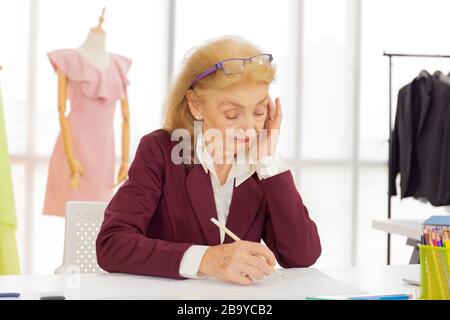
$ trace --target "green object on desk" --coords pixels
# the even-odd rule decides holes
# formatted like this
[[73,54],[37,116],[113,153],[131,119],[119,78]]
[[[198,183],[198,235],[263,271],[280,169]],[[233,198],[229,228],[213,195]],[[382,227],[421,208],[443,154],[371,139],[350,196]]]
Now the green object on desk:
[[0,275],[7,275],[20,274],[19,260],[18,256],[15,233],[17,226],[15,206],[14,202],[12,180],[6,133],[6,129],[1,92],[0,89]]
[[450,271],[448,263],[448,259],[450,256],[450,248],[427,246],[429,245],[419,245],[420,255],[420,267],[421,271],[420,282],[420,287],[421,295],[420,299],[425,300],[450,300]]

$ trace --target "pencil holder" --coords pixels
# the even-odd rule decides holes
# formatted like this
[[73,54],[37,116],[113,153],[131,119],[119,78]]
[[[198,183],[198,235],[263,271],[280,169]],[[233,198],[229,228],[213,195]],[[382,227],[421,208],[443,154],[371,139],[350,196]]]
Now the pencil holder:
[[450,248],[427,246],[429,245],[419,245],[420,255],[420,299],[425,300],[450,300]]

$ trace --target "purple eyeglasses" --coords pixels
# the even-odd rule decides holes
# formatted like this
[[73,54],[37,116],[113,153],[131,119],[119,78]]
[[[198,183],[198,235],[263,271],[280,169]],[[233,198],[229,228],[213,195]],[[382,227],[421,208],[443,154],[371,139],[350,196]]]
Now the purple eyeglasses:
[[246,58],[235,58],[223,60],[217,63],[213,66],[209,68],[192,81],[191,89],[202,79],[207,76],[215,72],[221,68],[225,74],[235,74],[243,72],[247,63],[256,63],[261,65],[265,64],[270,65],[273,60],[272,54],[260,54],[252,57]]

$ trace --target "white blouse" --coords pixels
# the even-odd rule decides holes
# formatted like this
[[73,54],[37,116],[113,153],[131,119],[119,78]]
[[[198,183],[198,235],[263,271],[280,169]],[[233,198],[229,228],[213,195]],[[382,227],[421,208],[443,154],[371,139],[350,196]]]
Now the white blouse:
[[[288,170],[279,154],[276,154],[262,158],[254,164],[241,164],[233,163],[232,167],[225,183],[221,185],[214,166],[211,155],[207,151],[202,134],[197,136],[196,151],[196,155],[205,172],[210,174],[218,218],[219,223],[226,225],[228,215],[232,197],[234,186],[238,186],[249,178],[256,172],[260,179],[265,179]],[[196,279],[202,279],[203,277],[198,275],[199,268],[203,255],[210,246],[198,245],[192,245],[184,254],[180,265],[179,272],[182,277]],[[218,227],[216,232],[220,232],[221,243],[223,243],[226,234]]]

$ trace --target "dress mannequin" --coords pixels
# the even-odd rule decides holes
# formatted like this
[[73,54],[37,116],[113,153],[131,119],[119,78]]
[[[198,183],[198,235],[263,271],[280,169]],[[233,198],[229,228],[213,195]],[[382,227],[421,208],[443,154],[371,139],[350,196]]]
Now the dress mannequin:
[[[77,50],[82,55],[87,58],[87,60],[101,70],[106,70],[110,64],[111,58],[105,47],[106,41],[106,33],[102,27],[104,20],[105,9],[104,8],[102,14],[99,18],[99,23],[97,27],[91,28],[84,42]],[[117,184],[119,184],[127,178],[128,168],[129,142],[129,113],[128,100],[126,97],[121,100],[121,105],[123,121],[122,126],[122,160],[118,175]],[[71,168],[70,163],[75,162],[78,160],[70,161],[68,156],[69,167],[74,174],[71,178],[71,184],[73,188],[79,188],[79,176],[83,173],[82,168],[79,163],[75,163]],[[62,92],[64,101],[64,108],[58,108],[60,115],[65,113],[67,95]],[[61,77],[66,77],[58,72],[58,84]],[[63,78],[61,82],[66,82]],[[63,130],[63,126],[61,124],[61,130]],[[58,92],[60,88],[58,85]],[[69,140],[70,136],[66,139]]]
[[[128,82],[126,74],[132,61],[121,56],[107,52],[105,48],[106,34],[102,27],[104,16],[104,10],[98,25],[90,30],[83,44],[75,50],[71,49],[61,50],[49,53],[50,60],[57,74],[58,80],[58,110],[62,144],[58,140],[51,160],[44,212],[48,214],[64,215],[65,201],[73,200],[88,201],[109,201],[107,193],[112,195],[114,182],[98,184],[100,179],[114,179],[114,173],[109,168],[114,167],[113,135],[110,140],[109,132],[112,136],[112,126],[115,102],[120,99],[123,122],[122,121],[122,158],[117,178],[116,185],[121,183],[127,178],[128,170],[129,138],[129,110],[126,89]],[[58,173],[69,175],[70,190],[58,190],[58,183],[61,188],[66,188],[64,178],[58,178]],[[71,113],[66,117],[66,108],[67,98],[71,101]],[[63,168],[63,164],[59,163],[59,155],[63,153],[67,166]],[[99,133],[103,130],[108,131],[102,140]],[[108,174],[104,172],[104,166],[108,166]],[[72,110],[78,102],[77,110]],[[90,142],[97,139],[103,141]],[[77,141],[74,146],[74,137]],[[100,117],[99,113],[105,114]]]

